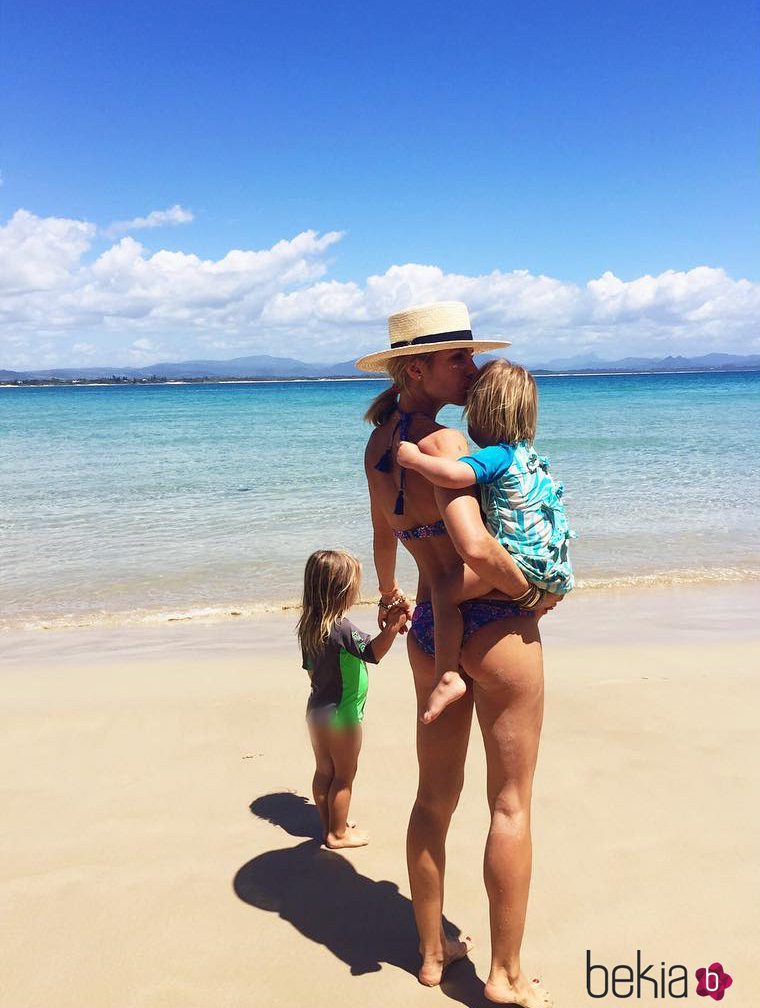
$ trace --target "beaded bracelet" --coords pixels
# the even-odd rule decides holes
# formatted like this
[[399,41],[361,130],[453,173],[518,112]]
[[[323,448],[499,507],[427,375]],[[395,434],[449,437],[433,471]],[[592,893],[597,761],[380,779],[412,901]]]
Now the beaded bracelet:
[[389,603],[384,603],[381,599],[378,603],[379,608],[384,612],[388,612],[391,610],[407,603],[407,601],[404,595],[400,594]]

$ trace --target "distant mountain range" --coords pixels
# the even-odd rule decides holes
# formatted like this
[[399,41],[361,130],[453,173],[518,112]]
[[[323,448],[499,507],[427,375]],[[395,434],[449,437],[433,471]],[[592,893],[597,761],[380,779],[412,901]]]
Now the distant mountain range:
[[0,370],[0,380],[7,381],[38,379],[108,379],[114,376],[132,378],[147,378],[159,376],[172,380],[207,378],[288,378],[357,376],[362,373],[356,370],[352,361],[335,364],[316,363],[308,364],[291,358],[257,355],[222,361],[198,360],[179,362],[161,362],[145,367],[99,367],[59,368],[21,372]]
[[760,367],[760,355],[741,355],[714,353],[694,357],[668,356],[663,358],[629,357],[611,361],[605,360],[592,353],[568,358],[556,359],[530,367],[533,372],[567,372],[586,371],[597,372],[620,371],[627,372],[643,370],[663,371],[704,370],[746,370]]
[[[20,372],[0,369],[0,382],[6,383],[50,380],[69,381],[126,379],[135,381],[164,379],[174,381],[212,379],[278,379],[357,377],[367,377],[366,373],[356,370],[353,361],[334,363],[306,363],[292,358],[257,355],[222,361],[200,360],[180,362],[161,362],[143,368],[121,367],[58,368]],[[760,355],[740,355],[713,353],[696,357],[670,356],[662,358],[628,357],[618,360],[604,360],[593,354],[551,360],[547,362],[528,365],[534,373],[590,373],[647,371],[668,372],[692,370],[717,371],[749,370],[760,368]]]

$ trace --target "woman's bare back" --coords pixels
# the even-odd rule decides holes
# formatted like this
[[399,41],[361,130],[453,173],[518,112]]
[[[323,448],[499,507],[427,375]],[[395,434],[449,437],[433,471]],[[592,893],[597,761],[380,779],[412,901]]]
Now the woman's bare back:
[[[396,461],[398,442],[399,413],[394,413],[384,425],[374,430],[369,439],[365,454],[365,467],[373,513],[380,516],[393,531],[405,531],[440,522],[441,518],[433,486],[423,477],[411,470],[405,470],[404,514],[400,515],[394,513],[401,483],[401,470]],[[440,575],[463,564],[447,533],[428,537],[400,540],[415,560],[419,573],[417,592],[418,602],[430,597],[430,584]],[[455,458],[468,451],[466,439],[457,431],[444,427],[423,414],[413,414],[411,420],[407,437],[432,454],[446,455]],[[376,467],[389,448],[392,467],[388,472],[379,471]]]

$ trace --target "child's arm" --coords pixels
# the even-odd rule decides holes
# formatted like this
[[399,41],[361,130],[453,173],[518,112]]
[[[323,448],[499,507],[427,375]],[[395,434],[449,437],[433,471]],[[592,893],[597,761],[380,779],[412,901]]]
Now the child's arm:
[[476,478],[473,468],[465,462],[424,454],[414,443],[401,441],[398,449],[397,460],[400,466],[418,472],[434,485],[445,489],[463,489],[475,484]]
[[464,489],[472,485],[493,483],[507,474],[514,459],[514,451],[512,447],[504,444],[492,445],[473,453],[461,457],[456,460],[427,454],[410,442],[400,442],[398,454],[399,465],[416,470],[435,486],[445,489]]
[[368,634],[358,628],[345,617],[340,624],[340,644],[349,653],[372,664],[376,664],[386,655],[399,632],[405,627],[408,616],[405,603],[391,607],[385,615],[385,623],[379,634],[373,638]]

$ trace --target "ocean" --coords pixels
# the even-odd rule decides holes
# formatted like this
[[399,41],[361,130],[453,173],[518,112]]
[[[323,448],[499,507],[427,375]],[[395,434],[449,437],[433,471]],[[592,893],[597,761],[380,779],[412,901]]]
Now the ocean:
[[[370,526],[361,457],[369,429],[361,417],[383,381],[339,381],[0,388],[0,484],[4,501],[0,518],[0,628],[163,620],[280,608],[298,602],[304,559],[317,547],[344,547],[357,553],[365,564],[364,593],[375,593]],[[564,481],[567,512],[579,538],[572,543],[572,556],[580,591],[612,586],[760,580],[760,537],[755,526],[760,490],[760,372],[539,377],[540,407],[536,447],[551,458],[552,472]],[[400,581],[413,589],[412,566],[400,548]],[[445,407],[439,421],[463,429],[460,409]]]

